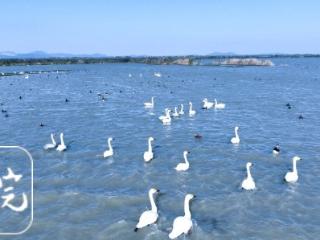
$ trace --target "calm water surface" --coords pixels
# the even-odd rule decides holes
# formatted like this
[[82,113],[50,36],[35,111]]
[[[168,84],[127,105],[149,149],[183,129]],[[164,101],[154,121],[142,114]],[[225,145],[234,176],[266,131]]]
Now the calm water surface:
[[[2,108],[8,110],[9,118],[0,113],[0,145],[24,145],[34,156],[34,222],[32,228],[22,236],[11,239],[166,239],[175,217],[183,214],[183,200],[186,193],[194,193],[198,198],[192,203],[193,233],[185,239],[318,239],[320,234],[320,155],[319,132],[320,102],[320,58],[284,58],[274,59],[275,67],[208,67],[160,66],[129,64],[63,65],[39,66],[1,67],[0,72],[43,70],[71,70],[67,72],[35,74],[26,79],[20,76],[2,77],[0,83]],[[144,229],[135,234],[133,230],[142,211],[150,207],[147,197],[149,187],[156,187],[164,193],[157,198],[159,213],[158,224]],[[197,113],[195,117],[184,116],[172,122],[171,126],[163,126],[158,119],[165,107],[174,107],[181,103],[186,106],[189,101],[193,102]],[[64,153],[43,151],[42,146],[50,141],[49,136],[52,131],[56,134],[64,132],[69,149]],[[252,171],[258,189],[253,192],[242,192],[239,187],[245,175],[245,163],[251,160],[254,164]],[[291,158],[298,154],[302,159],[298,164],[299,182],[291,186],[283,182],[284,174],[292,167]],[[201,109],[201,100],[205,97],[225,102],[226,109],[218,111]],[[147,165],[143,160],[143,153],[147,148],[147,139],[150,135],[155,138],[155,159]],[[178,173],[173,169],[182,159],[183,150],[189,150],[190,170],[184,173]],[[115,156],[110,159],[104,159],[100,156],[106,148],[108,136],[114,137]],[[241,144],[237,147],[229,143],[235,125],[240,127]],[[156,104],[154,110],[145,110],[142,104],[154,95]],[[279,142],[282,150],[279,157],[272,156],[272,147]],[[108,93],[106,102],[98,98],[97,93]],[[201,141],[193,138],[196,132],[204,136]],[[153,72],[162,72],[162,78],[153,77]],[[293,106],[290,110],[284,105],[289,102]],[[0,215],[1,222],[5,221],[5,215]],[[303,120],[297,119],[300,114],[304,116]],[[46,127],[38,127],[42,121]]]

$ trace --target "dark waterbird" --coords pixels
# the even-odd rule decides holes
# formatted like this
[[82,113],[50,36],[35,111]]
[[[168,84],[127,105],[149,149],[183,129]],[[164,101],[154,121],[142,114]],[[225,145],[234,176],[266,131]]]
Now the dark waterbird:
[[279,154],[280,152],[280,147],[278,143],[273,149],[273,153],[275,154]]
[[300,114],[298,118],[298,119],[303,120],[304,118],[302,114]]
[[291,107],[290,103],[287,103],[286,106],[288,109],[291,109]]
[[198,133],[194,135],[194,138],[197,139],[202,139],[202,135],[201,135]]

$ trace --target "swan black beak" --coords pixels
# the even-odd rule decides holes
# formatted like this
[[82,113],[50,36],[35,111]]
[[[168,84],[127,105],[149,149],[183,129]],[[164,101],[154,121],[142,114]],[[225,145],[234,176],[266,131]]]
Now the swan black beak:
[[156,190],[159,194],[160,190],[159,189]]

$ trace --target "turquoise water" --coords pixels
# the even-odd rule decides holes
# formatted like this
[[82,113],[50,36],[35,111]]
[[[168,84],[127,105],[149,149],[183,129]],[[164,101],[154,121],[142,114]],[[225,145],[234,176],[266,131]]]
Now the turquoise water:
[[[64,65],[7,67],[0,67],[0,72],[27,71],[52,71],[47,73],[29,75],[29,79],[19,76],[1,77],[0,82],[2,109],[7,110],[8,118],[0,112],[0,145],[19,145],[28,149],[34,157],[34,221],[31,229],[20,237],[10,237],[15,239],[166,239],[175,217],[183,214],[183,200],[186,192],[198,195],[191,208],[194,227],[189,239],[317,239],[320,234],[320,217],[319,212],[320,196],[319,163],[320,71],[320,58],[278,58],[273,60],[275,67],[241,67],[161,66],[130,64]],[[135,234],[133,230],[141,213],[149,206],[147,192],[150,187],[157,187],[163,194],[158,197],[159,218],[158,224],[144,229]],[[192,119],[186,115],[172,122],[171,126],[163,126],[158,119],[166,106],[172,108],[182,103],[186,106],[189,101],[193,101],[197,114]],[[65,153],[43,151],[42,146],[50,141],[50,132],[57,134],[64,132],[65,140],[69,147]],[[252,172],[258,190],[246,193],[239,188],[245,175],[245,165],[248,160],[254,163]],[[283,182],[284,174],[292,167],[291,158],[297,154],[303,159],[298,163],[299,183],[288,185]],[[216,98],[226,104],[226,109],[217,111],[201,109],[201,100],[206,97],[210,100]],[[150,135],[155,138],[155,159],[147,165],[143,160],[143,153],[147,148],[147,139]],[[183,150],[189,150],[190,169],[184,173],[177,173],[173,168],[181,161]],[[100,156],[106,148],[108,136],[114,137],[115,156],[110,159],[104,159]],[[240,127],[241,144],[237,147],[229,143],[236,125]],[[143,102],[148,101],[155,95],[155,107],[153,111],[144,109]],[[277,157],[272,156],[272,149],[278,142],[281,147],[281,154]],[[107,101],[101,101],[97,93],[106,93]],[[198,132],[204,137],[199,141],[192,136]],[[162,72],[162,78],[153,77],[153,72]],[[4,223],[6,215],[0,213],[0,220]],[[286,103],[290,103],[293,107],[287,110]],[[69,71],[55,73],[56,69]],[[303,120],[297,119],[300,114],[304,116]]]

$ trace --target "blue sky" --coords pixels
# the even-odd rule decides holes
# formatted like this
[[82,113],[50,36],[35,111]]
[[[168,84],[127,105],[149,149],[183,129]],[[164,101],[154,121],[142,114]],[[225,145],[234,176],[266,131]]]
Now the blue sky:
[[215,52],[229,52],[253,54],[260,53],[320,53],[320,1],[282,0],[257,1],[251,0],[201,0],[197,1],[181,0],[85,0],[57,0],[53,1],[35,0],[2,0],[0,4],[1,13],[0,18],[0,51],[13,51],[21,53],[39,50],[54,53],[60,52],[69,53],[103,53],[109,55],[140,55],[205,54]]

